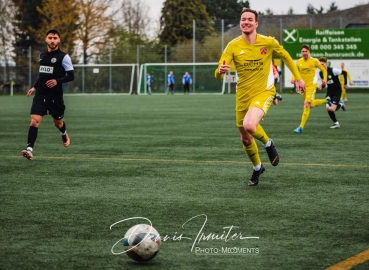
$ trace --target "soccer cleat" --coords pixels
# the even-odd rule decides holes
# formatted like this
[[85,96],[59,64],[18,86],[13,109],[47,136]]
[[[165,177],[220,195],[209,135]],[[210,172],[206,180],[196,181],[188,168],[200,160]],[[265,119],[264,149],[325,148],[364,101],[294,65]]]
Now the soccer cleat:
[[346,111],[346,108],[344,103],[342,102],[338,103],[341,105],[341,109],[344,111]]
[[338,122],[336,123],[335,123],[329,128],[334,129],[340,128],[340,124]]
[[300,126],[293,131],[296,133],[302,133],[303,130]]
[[271,145],[269,147],[265,147],[266,150],[270,161],[273,166],[277,166],[279,162],[279,155],[276,149],[273,141],[271,139]]
[[21,155],[29,160],[33,160],[33,155],[32,151],[28,150],[22,150],[21,154],[23,154]]
[[327,103],[330,107],[332,104],[332,102],[329,96],[326,97]]
[[262,163],[261,166],[260,170],[256,171],[254,170],[252,175],[248,184],[248,186],[257,186],[258,184],[260,175],[265,171],[265,168]]
[[65,135],[62,135],[62,140],[64,147],[68,147],[70,144],[70,139],[67,132],[66,134],[65,132]]

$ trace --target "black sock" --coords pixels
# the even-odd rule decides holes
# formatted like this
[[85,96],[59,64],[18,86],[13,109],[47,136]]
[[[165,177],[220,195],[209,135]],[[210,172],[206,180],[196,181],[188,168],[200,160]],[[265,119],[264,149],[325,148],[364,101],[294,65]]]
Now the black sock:
[[36,140],[37,138],[38,131],[38,127],[30,126],[28,134],[28,140],[27,147],[29,147],[33,148]]
[[62,134],[64,134],[66,131],[66,125],[64,121],[63,122],[63,126],[59,129]]
[[337,105],[336,111],[340,109],[341,108],[341,104],[340,103],[338,104]]
[[338,121],[337,120],[334,112],[330,111],[328,111],[328,113],[330,117],[334,123]]

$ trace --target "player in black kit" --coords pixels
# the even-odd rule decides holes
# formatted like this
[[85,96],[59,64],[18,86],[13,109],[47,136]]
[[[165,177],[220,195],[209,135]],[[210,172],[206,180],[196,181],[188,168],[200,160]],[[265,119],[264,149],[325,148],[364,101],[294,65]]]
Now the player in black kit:
[[[342,73],[344,77],[344,87],[347,88],[347,72],[343,70],[335,68],[328,67],[327,63],[328,59],[323,57],[319,59],[320,63],[327,69],[327,89],[326,98],[328,103],[327,108],[328,113],[334,124],[329,128],[335,129],[341,127],[335,116],[335,111],[339,110],[341,107],[344,112],[346,109],[344,103],[340,101],[342,90],[339,77]],[[320,72],[320,77],[323,78],[322,72]],[[318,87],[321,89],[322,86]]]
[[60,33],[54,29],[50,29],[46,34],[47,51],[40,54],[39,63],[39,77],[34,86],[27,93],[27,97],[31,96],[36,91],[31,109],[31,122],[28,134],[27,148],[22,151],[22,156],[29,160],[33,160],[33,148],[37,138],[38,128],[44,115],[50,114],[53,118],[54,124],[60,131],[63,145],[67,148],[70,144],[70,139],[66,130],[66,125],[63,119],[65,108],[63,97],[63,91],[62,84],[69,82],[74,80],[74,70],[70,56],[59,49],[60,37]]

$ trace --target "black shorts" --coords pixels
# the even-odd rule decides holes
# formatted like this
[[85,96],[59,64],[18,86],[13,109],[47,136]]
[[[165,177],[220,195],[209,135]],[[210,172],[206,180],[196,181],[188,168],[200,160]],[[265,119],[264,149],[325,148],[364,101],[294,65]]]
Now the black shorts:
[[48,114],[52,115],[53,118],[57,120],[62,119],[64,116],[65,107],[63,97],[50,97],[34,96],[33,101],[33,103],[31,109],[31,114],[39,115],[43,116]]
[[329,96],[333,104],[338,104],[340,101],[342,90],[334,89],[336,90],[330,91],[328,89],[326,96],[327,97]]

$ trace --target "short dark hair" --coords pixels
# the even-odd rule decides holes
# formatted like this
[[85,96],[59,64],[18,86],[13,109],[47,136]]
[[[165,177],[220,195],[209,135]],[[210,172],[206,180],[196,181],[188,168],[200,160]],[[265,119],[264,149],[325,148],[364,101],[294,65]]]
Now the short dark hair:
[[318,59],[320,60],[318,61],[322,62],[327,63],[327,58],[323,57],[322,57]]
[[306,44],[304,44],[303,46],[302,44],[301,50],[304,48],[310,51],[310,47]]
[[51,29],[46,32],[46,36],[47,36],[51,33],[52,34],[57,34],[59,37],[60,39],[60,34],[58,30],[54,29]]
[[255,10],[248,8],[243,8],[241,14],[242,17],[242,14],[246,12],[250,12],[254,14],[255,16],[255,20],[257,23],[258,19],[258,12]]

